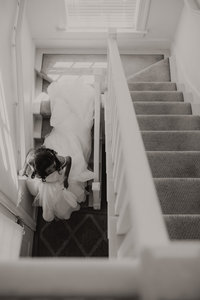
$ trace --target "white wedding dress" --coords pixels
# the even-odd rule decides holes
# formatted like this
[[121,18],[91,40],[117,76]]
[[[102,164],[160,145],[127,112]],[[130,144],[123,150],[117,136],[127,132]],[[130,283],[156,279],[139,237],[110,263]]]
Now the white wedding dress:
[[80,208],[79,203],[86,200],[85,189],[86,181],[90,180],[94,178],[94,173],[88,170],[87,166],[91,151],[91,129],[93,124],[94,106],[94,98],[95,96],[93,87],[85,83],[80,79],[76,80],[72,83],[68,83],[63,77],[59,81],[51,83],[48,88],[48,94],[50,98],[51,110],[51,117],[50,122],[53,128],[50,134],[45,138],[44,145],[48,148],[54,149],[60,156],[72,156],[72,164],[68,180],[69,185],[68,189],[63,189],[63,179],[65,170],[64,168],[60,175],[57,171],[46,177],[46,183],[37,178],[28,180],[27,184],[32,194],[37,195],[33,204],[42,206],[43,210],[43,218],[47,221],[51,221],[56,217],[62,219],[69,219],[72,212]]

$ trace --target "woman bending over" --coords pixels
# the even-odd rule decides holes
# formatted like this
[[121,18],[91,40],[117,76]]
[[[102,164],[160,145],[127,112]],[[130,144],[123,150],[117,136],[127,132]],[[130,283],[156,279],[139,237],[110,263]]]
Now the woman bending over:
[[51,84],[48,88],[48,93],[50,98],[51,110],[51,116],[50,123],[53,128],[51,132],[45,139],[43,147],[31,151],[28,156],[28,162],[29,176],[27,182],[28,187],[31,193],[36,196],[35,204],[43,207],[43,216],[46,221],[51,221],[55,216],[62,219],[68,219],[73,211],[80,208],[79,203],[85,201],[86,197],[85,192],[86,182],[94,178],[94,173],[88,170],[88,162],[91,151],[91,129],[93,124],[94,108],[94,89],[80,80],[74,82],[69,84],[65,79],[61,78],[60,80]]

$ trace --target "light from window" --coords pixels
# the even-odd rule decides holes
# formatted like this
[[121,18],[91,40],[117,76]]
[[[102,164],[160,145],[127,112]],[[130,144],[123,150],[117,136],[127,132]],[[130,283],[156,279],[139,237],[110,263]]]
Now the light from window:
[[66,12],[67,24],[67,28],[93,28],[107,28],[111,27],[120,28],[128,28],[135,29],[136,25],[136,16],[139,3],[139,0],[65,0]]

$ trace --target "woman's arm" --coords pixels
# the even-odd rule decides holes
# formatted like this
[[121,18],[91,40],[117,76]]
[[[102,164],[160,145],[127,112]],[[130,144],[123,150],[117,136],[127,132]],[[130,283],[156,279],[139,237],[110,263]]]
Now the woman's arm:
[[65,168],[64,181],[64,187],[67,188],[68,188],[68,181],[69,173],[71,168],[72,162],[72,158],[69,156],[68,156],[64,159],[66,160],[65,164]]
[[26,156],[26,157],[23,168],[19,171],[19,175],[22,176],[26,176],[28,177],[32,175],[35,170],[34,169],[34,165],[35,151],[34,149],[30,149]]

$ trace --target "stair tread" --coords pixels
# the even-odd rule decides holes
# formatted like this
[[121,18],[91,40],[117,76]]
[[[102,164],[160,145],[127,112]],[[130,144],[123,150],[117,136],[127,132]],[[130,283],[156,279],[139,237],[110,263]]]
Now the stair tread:
[[168,81],[159,81],[155,82],[151,81],[153,82],[145,81],[131,82],[131,79],[129,79],[128,84],[147,84],[145,83],[150,84],[156,84],[154,85],[161,84],[176,84],[176,82]]
[[135,102],[139,101],[144,102],[148,101],[149,102],[166,102],[183,102],[184,98],[183,99],[183,94],[182,92],[174,91],[130,91],[131,96],[133,101]]
[[196,214],[197,215],[189,215],[185,214],[187,215],[164,215],[164,218],[167,228],[170,239],[175,240],[195,240],[200,239],[200,215]]
[[200,201],[199,197],[200,193],[200,178],[158,178],[153,180],[154,181],[159,199],[161,204],[162,210],[164,214],[200,214]]
[[158,94],[164,95],[168,94],[170,95],[174,95],[178,94],[182,95],[184,94],[180,91],[175,90],[177,91],[160,91],[154,90],[156,91],[149,90],[151,91],[147,90],[143,90],[141,91],[129,91],[135,94],[144,94],[142,93],[147,94],[151,94],[160,95]]
[[189,155],[192,154],[200,154],[200,151],[195,151],[197,150],[191,151],[169,151],[165,150],[167,151],[145,151],[148,153],[155,153],[156,155],[159,154],[164,154],[162,153],[166,154],[170,154],[171,156],[172,152],[179,154],[177,153],[182,154],[188,155],[187,154]]
[[169,118],[171,119],[176,118],[180,118],[178,119],[183,118],[181,119],[186,118],[195,119],[200,121],[200,116],[192,115],[183,115],[185,114],[181,115],[177,114],[178,115],[169,116],[164,114],[162,115],[148,115],[144,116],[146,115],[139,115],[138,113],[137,117],[148,118],[153,118],[151,117],[160,118]]
[[195,178],[200,178],[200,151],[146,151],[147,155],[151,169],[153,177],[156,178],[167,178],[171,177],[178,178],[184,178],[188,177]]
[[188,102],[175,102],[175,103],[170,101],[162,102],[154,101],[148,102],[150,101],[133,101],[134,104],[144,105],[155,106],[159,106],[157,105],[164,106],[168,106],[166,105],[175,106],[190,106],[192,105]]
[[145,133],[152,134],[150,133],[154,134],[154,133],[156,134],[158,133],[163,134],[161,133],[165,134],[167,133],[178,134],[188,134],[195,133],[199,135],[200,135],[200,128],[198,132],[198,130],[141,130],[141,133]]
[[139,115],[138,113],[137,118],[140,129],[148,131],[149,130],[156,130],[154,131],[161,130],[163,131],[168,130],[200,130],[200,116],[186,115]]
[[171,131],[165,130],[167,131],[141,131],[142,136],[146,151],[199,151],[200,149],[200,131],[198,130],[194,131]]
[[160,102],[148,101],[134,102],[133,100],[133,105],[137,115],[166,115],[170,114],[175,115],[187,115],[192,113],[191,106],[191,104],[190,103],[178,102]]
[[160,183],[169,181],[174,182],[181,182],[179,181],[184,182],[191,182],[200,183],[200,177],[198,178],[193,178],[189,177],[183,178],[170,178],[172,177],[166,178],[161,178],[157,177],[159,178],[154,178],[154,182],[162,182]]
[[142,81],[140,82],[129,82],[128,84],[130,92],[131,91],[145,91],[143,90],[152,91],[175,91],[177,90],[176,83],[172,82],[154,82]]

